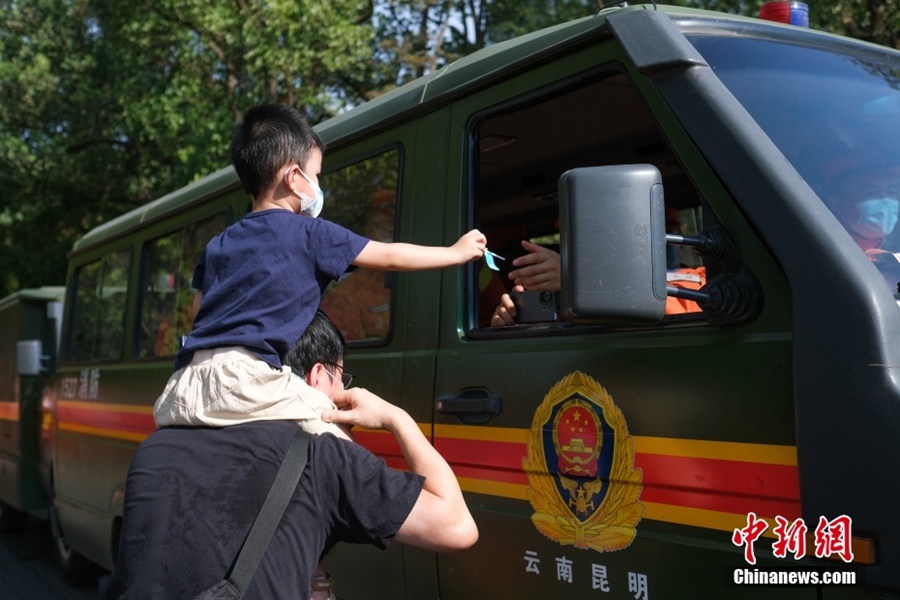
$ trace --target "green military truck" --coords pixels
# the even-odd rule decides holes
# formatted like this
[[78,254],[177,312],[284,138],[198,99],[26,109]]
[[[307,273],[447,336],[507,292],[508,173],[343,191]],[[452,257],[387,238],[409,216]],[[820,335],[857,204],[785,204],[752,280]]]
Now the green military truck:
[[[469,551],[444,556],[395,545],[384,552],[347,545],[325,560],[341,599],[603,598],[870,598],[900,594],[900,335],[897,164],[900,157],[900,52],[791,25],[674,7],[643,5],[617,8],[487,48],[316,127],[328,148],[321,183],[327,194],[323,216],[378,240],[447,245],[472,226],[484,231],[500,271],[482,265],[392,276],[358,269],[328,290],[321,303],[349,340],[348,365],[359,383],[408,410],[456,472],[480,529],[480,542]],[[52,514],[70,573],[85,559],[109,569],[114,567],[127,467],[137,444],[153,431],[152,406],[170,373],[179,338],[191,329],[192,268],[207,239],[245,213],[250,203],[228,168],[90,231],[71,250],[59,361],[42,403],[52,441]],[[537,286],[527,321],[500,328],[492,315],[511,289],[510,262],[539,244],[541,261],[560,263],[560,275]],[[399,468],[403,459],[388,436],[362,430],[357,439]]]
[[48,439],[42,437],[43,413],[41,406],[43,389],[54,369],[61,322],[64,291],[64,287],[44,287],[19,291],[0,300],[0,405],[0,532],[11,532],[24,530],[29,511],[46,511],[50,504],[49,491],[49,457],[46,453]]

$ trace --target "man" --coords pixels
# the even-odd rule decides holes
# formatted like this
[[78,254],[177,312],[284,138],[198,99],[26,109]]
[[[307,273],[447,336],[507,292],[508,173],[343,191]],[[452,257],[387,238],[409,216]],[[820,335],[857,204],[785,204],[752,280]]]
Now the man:
[[[478,533],[453,472],[406,412],[359,387],[343,391],[343,341],[334,325],[320,312],[297,344],[306,358],[294,356],[295,363],[307,362],[303,379],[311,386],[331,396],[339,410],[322,413],[328,422],[387,430],[397,438],[411,472],[396,471],[362,447],[328,433],[311,437],[308,463],[292,499],[247,592],[246,599],[298,598],[311,589],[313,573],[324,552],[338,542],[369,543],[384,548],[393,540],[434,551],[452,551],[467,548],[476,542]],[[289,421],[261,421],[221,428],[199,427],[166,427],[152,434],[136,451],[127,479],[124,520],[117,565],[107,589],[107,598],[193,598],[196,594],[224,578],[264,500],[298,425]]]
[[894,253],[895,248],[886,248],[886,242],[896,227],[900,213],[900,167],[887,161],[878,154],[852,154],[835,159],[824,165],[823,174],[826,186],[824,197],[827,205],[851,236],[883,275],[892,293],[896,293],[900,284],[900,256]]
[[880,249],[897,224],[900,207],[900,167],[887,165],[875,158],[855,155],[832,160],[824,169],[828,190],[825,196],[826,202],[863,251]]

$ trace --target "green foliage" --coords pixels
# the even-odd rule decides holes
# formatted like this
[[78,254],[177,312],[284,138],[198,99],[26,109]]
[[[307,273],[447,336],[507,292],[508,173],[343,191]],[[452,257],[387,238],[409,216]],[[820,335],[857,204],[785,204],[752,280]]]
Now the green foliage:
[[102,97],[97,87],[98,61],[94,40],[87,30],[83,3],[39,0],[26,4],[0,3],[0,112],[0,225],[0,274],[0,295],[25,286],[62,283],[65,257],[74,237],[114,213],[109,209],[119,173],[117,156],[124,150],[110,123],[109,106],[101,113]]
[[[896,0],[838,0],[831,2],[825,2],[821,0],[805,0],[809,11],[809,24],[811,28],[838,34],[894,48],[900,49],[900,2]],[[675,0],[664,4],[673,4],[748,16],[758,16],[760,7],[769,0]]]
[[377,30],[375,55],[378,59],[378,71],[369,79],[377,84],[363,97],[370,97],[433,71],[457,59],[494,43],[556,24],[595,13],[599,7],[595,0],[407,0],[382,2],[376,6],[374,22]]
[[234,120],[249,107],[260,102],[280,102],[308,108],[313,122],[329,117],[349,102],[342,88],[343,73],[355,71],[370,56],[373,43],[370,5],[364,0],[278,0],[226,3],[209,0],[141,0],[137,2],[109,2],[105,0],[35,0],[0,3],[0,190],[0,297],[22,287],[61,283],[65,275],[65,256],[75,239],[100,222],[153,199],[228,164],[228,148]]

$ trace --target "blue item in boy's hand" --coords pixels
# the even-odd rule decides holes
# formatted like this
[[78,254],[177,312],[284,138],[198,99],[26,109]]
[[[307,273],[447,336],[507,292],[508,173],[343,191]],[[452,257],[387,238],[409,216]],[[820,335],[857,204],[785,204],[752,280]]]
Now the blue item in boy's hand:
[[484,259],[488,267],[493,270],[498,271],[500,270],[495,262],[495,258],[504,262],[506,259],[499,255],[488,250],[485,250]]

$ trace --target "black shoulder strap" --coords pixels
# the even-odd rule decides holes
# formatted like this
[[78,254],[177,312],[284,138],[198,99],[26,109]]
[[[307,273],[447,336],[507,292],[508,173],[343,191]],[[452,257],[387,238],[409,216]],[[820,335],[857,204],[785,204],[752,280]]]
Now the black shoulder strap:
[[284,458],[269,492],[246,538],[227,579],[231,582],[243,597],[291,498],[307,463],[310,434],[304,432],[298,428],[291,445]]

